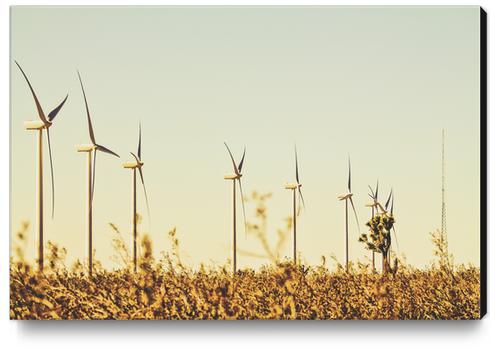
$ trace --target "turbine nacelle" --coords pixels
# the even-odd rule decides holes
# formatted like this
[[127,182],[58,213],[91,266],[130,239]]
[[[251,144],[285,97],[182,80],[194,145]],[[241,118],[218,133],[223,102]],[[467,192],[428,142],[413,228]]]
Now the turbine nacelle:
[[242,176],[242,174],[238,174],[234,173],[235,174],[229,174],[224,176],[224,179],[227,180],[233,180],[240,179]]
[[123,163],[123,168],[134,169],[138,168],[143,166],[145,164],[142,162],[127,162]]
[[90,144],[81,144],[76,146],[77,152],[89,152],[94,151],[97,147],[96,145]]
[[385,208],[376,200],[375,199],[372,203],[368,204],[366,204],[366,207],[370,207],[375,208],[380,210],[382,214],[386,214],[387,212]]
[[296,183],[286,183],[285,185],[285,189],[292,190],[294,190],[299,188],[303,185]]
[[353,196],[353,193],[349,193],[342,195],[338,196],[338,198],[340,201],[349,199],[350,198]]
[[49,128],[52,124],[51,122],[47,123],[42,122],[44,121],[39,120],[37,121],[25,121],[24,124],[26,130],[40,130]]

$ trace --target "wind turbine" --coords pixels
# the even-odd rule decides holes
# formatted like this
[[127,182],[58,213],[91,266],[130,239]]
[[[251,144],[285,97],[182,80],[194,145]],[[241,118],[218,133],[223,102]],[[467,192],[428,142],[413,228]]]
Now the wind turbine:
[[299,196],[304,209],[305,208],[304,199],[301,190],[302,184],[300,183],[299,174],[297,154],[297,150],[295,145],[295,173],[296,183],[288,183],[285,185],[285,189],[292,190],[293,194],[293,214],[292,212],[293,218],[293,259],[295,266],[297,263],[297,240],[296,236],[297,226],[296,220],[299,215],[300,211],[300,203],[297,210],[297,205],[296,201],[297,199],[296,190],[298,190]]
[[87,153],[87,177],[88,181],[87,200],[87,230],[88,244],[87,255],[88,259],[89,275],[92,276],[93,258],[93,250],[92,252],[93,245],[92,222],[92,207],[95,183],[96,156],[98,151],[100,151],[115,156],[119,158],[119,155],[107,148],[97,143],[95,137],[91,120],[89,109],[83,84],[79,72],[78,75],[83,94],[87,116],[90,140],[91,140],[91,144],[87,144],[77,145],[77,151]]
[[348,214],[349,206],[349,201],[351,205],[356,219],[358,230],[360,230],[359,223],[356,210],[352,198],[353,194],[351,190],[351,168],[350,157],[349,162],[348,185],[348,193],[338,196],[339,201],[345,201],[345,228],[346,234],[345,238],[346,246],[346,272],[349,272],[349,249],[348,244],[349,236],[348,238],[349,224]]
[[43,157],[42,140],[43,130],[46,130],[48,148],[51,174],[51,198],[52,202],[51,217],[54,218],[54,204],[55,200],[54,195],[54,174],[50,140],[50,134],[49,129],[52,125],[54,119],[59,112],[66,101],[69,94],[67,94],[63,101],[46,116],[43,110],[32,86],[27,76],[24,72],[19,63],[15,61],[27,83],[34,99],[40,120],[36,121],[28,121],[24,122],[26,130],[37,130],[38,134],[37,153],[37,223],[36,227],[37,229],[37,249],[38,269],[43,272],[44,260],[44,249],[43,228],[44,224],[43,201]]
[[[379,185],[377,180],[376,188],[374,192],[370,185],[369,187],[370,191],[368,194],[372,200],[373,201],[367,204],[366,203],[366,207],[370,207],[371,209],[371,220],[375,215],[375,211],[378,212],[378,208],[380,208],[384,211],[383,207],[382,207],[378,201],[378,189]],[[376,271],[375,260],[375,252],[373,249],[372,254],[372,269],[374,273]]]
[[225,175],[224,178],[226,180],[233,180],[233,230],[232,241],[233,245],[232,258],[233,273],[236,274],[236,181],[238,181],[240,191],[242,207],[243,211],[245,228],[245,232],[247,232],[246,218],[242,187],[241,180],[242,174],[242,170],[246,151],[245,147],[238,167],[237,166],[231,151],[225,141],[225,145],[232,161],[234,173],[233,174]]
[[[372,207],[374,213],[374,208],[377,212],[381,211],[381,213],[387,213],[387,207],[383,207],[383,205],[379,202],[378,197],[378,180],[377,183],[375,191],[369,186],[370,192],[368,195],[371,197],[373,203],[365,205],[368,207]],[[391,191],[390,193],[390,199],[391,197]]]
[[139,135],[137,155],[132,152],[131,153],[135,160],[135,162],[127,162],[123,164],[123,167],[132,170],[132,224],[133,246],[133,262],[134,272],[137,273],[137,190],[136,186],[137,176],[136,170],[138,170],[141,181],[144,191],[147,209],[149,215],[149,207],[147,193],[143,175],[142,167],[144,163],[141,158],[141,123],[139,126]]
[[[384,209],[382,213],[385,214],[389,213],[388,212],[388,208],[391,200],[391,202],[390,213],[389,211],[390,216],[393,216],[394,195],[393,190],[393,189],[391,189],[389,196],[385,204]],[[394,226],[394,223],[392,227],[395,238],[395,240],[397,247],[397,252],[399,252],[399,246],[397,237],[396,232],[395,225]],[[388,253],[389,261],[391,260],[390,257],[390,253]]]

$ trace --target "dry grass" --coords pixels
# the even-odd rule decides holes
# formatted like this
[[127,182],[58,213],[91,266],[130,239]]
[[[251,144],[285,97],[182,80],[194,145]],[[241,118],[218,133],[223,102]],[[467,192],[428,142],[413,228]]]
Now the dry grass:
[[479,270],[475,268],[462,269],[449,273],[435,269],[425,271],[402,269],[394,276],[385,276],[367,273],[363,269],[349,275],[342,271],[330,272],[324,268],[296,267],[288,263],[264,268],[259,271],[243,271],[232,277],[225,269],[193,271],[186,269],[177,270],[169,264],[162,263],[151,266],[146,263],[145,270],[141,269],[136,275],[127,270],[110,272],[99,271],[90,279],[86,275],[64,270],[44,275],[36,273],[19,263],[11,267],[10,287],[10,315],[12,319],[477,319],[479,315]]
[[478,319],[480,315],[480,269],[473,267],[455,267],[440,243],[438,235],[434,233],[435,255],[440,259],[428,270],[417,270],[400,263],[396,272],[383,275],[370,273],[368,264],[354,264],[348,275],[340,265],[334,272],[324,267],[295,266],[287,262],[279,262],[279,250],[284,241],[285,231],[278,231],[279,239],[277,247],[269,246],[266,236],[266,195],[257,195],[257,223],[251,225],[252,234],[256,234],[263,245],[265,258],[269,258],[274,265],[264,267],[257,271],[250,270],[240,271],[234,276],[225,268],[207,268],[203,265],[199,271],[189,269],[181,262],[176,229],[171,230],[168,235],[173,249],[160,260],[156,260],[152,253],[152,243],[148,236],[142,236],[138,273],[134,274],[128,269],[131,263],[127,249],[116,226],[112,225],[114,232],[114,258],[123,266],[123,270],[105,271],[97,261],[93,278],[88,277],[82,264],[77,261],[71,269],[65,268],[66,251],[54,243],[49,243],[47,260],[48,268],[44,274],[38,273],[25,261],[22,250],[26,243],[27,223],[16,233],[10,270],[10,318],[15,319],[267,319]]

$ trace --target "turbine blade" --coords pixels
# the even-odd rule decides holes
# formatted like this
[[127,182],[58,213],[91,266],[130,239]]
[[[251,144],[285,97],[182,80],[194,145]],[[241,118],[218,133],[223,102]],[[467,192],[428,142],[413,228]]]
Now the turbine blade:
[[141,161],[141,121],[139,124],[139,133],[138,148],[137,155],[138,153],[138,157]]
[[240,194],[241,198],[242,208],[244,219],[244,224],[246,236],[248,233],[246,218],[245,208],[243,194],[241,179],[239,178],[238,180],[239,184]]
[[393,215],[393,211],[394,199],[394,193],[393,193],[391,201],[391,205],[390,214]]
[[225,145],[231,158],[233,165],[234,171],[236,175],[239,175],[239,171],[236,165],[235,161],[231,152],[231,151],[225,141],[224,143]]
[[141,181],[144,189],[146,203],[149,219],[151,219],[150,211],[149,206],[147,193],[146,186],[144,180],[142,169],[140,163],[141,165],[141,162],[137,156],[132,152],[129,153],[134,157],[138,164],[138,169],[140,176]]
[[301,183],[299,181],[299,173],[298,164],[297,153],[297,149],[295,145],[295,168],[296,180],[297,184]]
[[53,121],[54,119],[61,109],[66,101],[68,97],[68,94],[67,94],[63,101],[54,109],[48,114],[48,117],[49,121]]
[[29,87],[35,102],[39,117],[44,124],[48,124],[49,123],[44,113],[39,101],[31,84],[28,78],[21,67],[17,61],[15,61],[16,64],[20,70],[24,77]]
[[299,195],[298,193],[297,200],[297,207],[298,205],[296,215],[297,216],[299,217],[301,214],[302,209],[301,200]]
[[52,208],[52,212],[51,217],[54,218],[54,212],[55,194],[54,175],[53,163],[50,139],[50,135],[49,128],[46,128],[47,138],[49,156],[50,164],[51,185],[51,192]]
[[348,190],[350,194],[351,191],[351,170],[350,155],[349,157],[348,164],[349,168],[348,175]]
[[244,147],[244,149],[241,160],[238,167],[238,171],[241,173],[244,161],[246,151],[246,147]]
[[371,186],[369,184],[368,187],[370,191],[371,192],[367,194],[370,196],[373,200],[375,200],[375,196],[376,196]]
[[116,153],[109,149],[101,145],[97,144],[96,145],[98,150],[99,150],[105,153],[113,155],[119,158],[121,157]]
[[302,204],[304,209],[305,209],[305,204],[303,196],[301,189],[301,187],[298,187],[298,190],[300,198]]
[[391,199],[392,197],[393,190],[391,188],[389,196],[385,204],[385,210],[387,210]]
[[93,201],[95,186],[96,169],[96,165],[97,147],[94,151],[93,165],[92,172],[92,183],[91,200],[91,206],[93,206]]
[[142,164],[141,163],[141,162],[137,156],[137,155],[132,152],[129,153],[135,158],[135,159],[138,165]]
[[150,210],[149,205],[147,192],[146,187],[144,180],[143,173],[141,166],[138,166],[138,172],[139,170],[140,177],[143,187],[145,196],[145,200],[148,213],[149,219],[151,219]]
[[78,71],[77,71],[83,94],[85,103],[86,110],[88,121],[89,129],[89,133],[92,144],[96,145],[96,142],[92,124],[87,100],[80,74]]
[[355,207],[353,203],[352,197],[349,197],[349,200],[353,209],[355,216],[358,229],[359,234],[360,232],[360,227],[357,213]]

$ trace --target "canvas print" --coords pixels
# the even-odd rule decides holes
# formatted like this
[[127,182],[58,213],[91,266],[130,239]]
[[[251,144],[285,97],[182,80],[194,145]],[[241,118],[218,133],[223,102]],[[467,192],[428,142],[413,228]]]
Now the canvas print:
[[477,7],[58,7],[15,6],[11,8],[10,113],[10,189],[10,318],[18,320],[339,320],[447,320],[478,319],[486,313],[485,283],[486,231],[485,203],[486,149],[486,14]]

